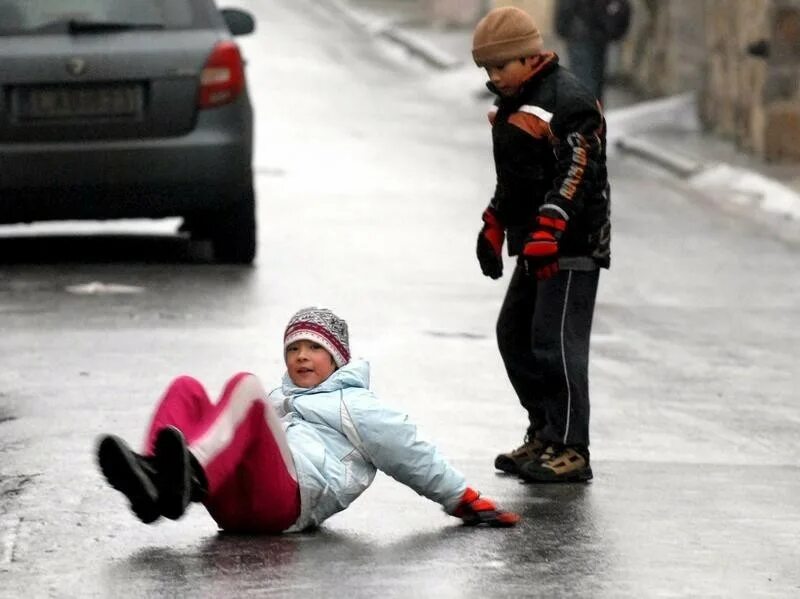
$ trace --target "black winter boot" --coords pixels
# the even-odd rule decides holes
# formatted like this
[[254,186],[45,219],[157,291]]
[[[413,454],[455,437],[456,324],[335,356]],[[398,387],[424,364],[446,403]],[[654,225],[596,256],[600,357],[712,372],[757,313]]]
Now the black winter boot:
[[103,474],[110,485],[125,495],[129,500],[131,509],[142,522],[149,524],[155,522],[160,516],[156,483],[157,477],[152,458],[142,456],[132,451],[130,447],[119,437],[112,435],[105,435],[100,438],[97,450],[98,463]]
[[190,501],[202,502],[207,493],[207,481],[201,465],[188,450],[183,433],[175,426],[168,426],[159,431],[155,439],[154,456],[157,475],[155,480],[158,491],[158,503],[161,514],[175,521],[183,515]]
[[208,482],[204,471],[198,460],[190,452],[191,481],[190,485],[191,489],[190,496],[190,501],[202,503],[206,498],[208,493]]

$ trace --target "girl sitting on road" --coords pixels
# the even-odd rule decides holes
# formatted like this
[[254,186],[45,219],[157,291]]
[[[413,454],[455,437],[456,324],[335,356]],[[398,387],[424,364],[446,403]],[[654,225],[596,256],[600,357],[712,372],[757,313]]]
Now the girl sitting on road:
[[367,361],[350,359],[347,323],[330,311],[313,307],[300,310],[290,319],[283,338],[286,369],[281,388],[267,394],[254,374],[239,373],[226,384],[219,402],[213,405],[200,382],[188,376],[178,377],[168,388],[153,417],[147,437],[144,455],[135,454],[121,438],[111,435],[102,436],[97,449],[99,465],[108,482],[128,498],[132,511],[145,523],[153,523],[161,516],[174,520],[181,517],[191,501],[202,502],[221,529],[228,531],[270,533],[304,530],[316,526],[354,501],[373,481],[377,468],[441,505],[447,513],[462,519],[466,525],[513,526],[520,516],[502,509],[467,485],[463,475],[449,465],[434,446],[417,438],[417,428],[404,415],[381,404],[369,389],[369,367]]

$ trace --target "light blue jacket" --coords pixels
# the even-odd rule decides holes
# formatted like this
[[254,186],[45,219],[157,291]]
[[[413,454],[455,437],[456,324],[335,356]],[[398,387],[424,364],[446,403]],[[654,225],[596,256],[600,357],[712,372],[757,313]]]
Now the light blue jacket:
[[372,482],[378,469],[413,489],[418,493],[442,505],[448,513],[454,510],[466,488],[465,477],[447,463],[435,446],[417,437],[417,428],[406,415],[381,404],[369,389],[369,364],[362,360],[354,360],[340,368],[315,388],[297,388],[285,374],[282,387],[270,393],[270,400],[282,419],[297,472],[300,490],[301,510],[299,518],[289,530],[297,531],[318,525],[332,515],[344,509],[360,495]]

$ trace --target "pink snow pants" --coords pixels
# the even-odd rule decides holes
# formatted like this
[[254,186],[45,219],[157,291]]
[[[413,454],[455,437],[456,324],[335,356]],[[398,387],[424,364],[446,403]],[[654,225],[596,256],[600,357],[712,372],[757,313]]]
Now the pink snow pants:
[[200,382],[189,376],[178,377],[169,386],[155,412],[146,439],[145,454],[152,456],[156,434],[162,428],[171,424],[182,431],[191,452],[203,467],[208,483],[208,494],[203,503],[221,529],[234,532],[275,533],[283,531],[295,522],[300,512],[299,490],[293,461],[279,417],[267,399],[267,395],[257,377],[248,373],[239,373],[226,384],[218,402],[213,405]]

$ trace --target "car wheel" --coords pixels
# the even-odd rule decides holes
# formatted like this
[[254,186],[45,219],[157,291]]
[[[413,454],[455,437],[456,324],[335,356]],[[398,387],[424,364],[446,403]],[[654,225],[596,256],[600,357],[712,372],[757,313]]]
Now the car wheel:
[[254,192],[251,184],[247,184],[235,203],[224,211],[218,214],[212,224],[211,239],[215,258],[218,262],[234,264],[251,264],[255,258],[257,242],[256,227],[255,202]]

